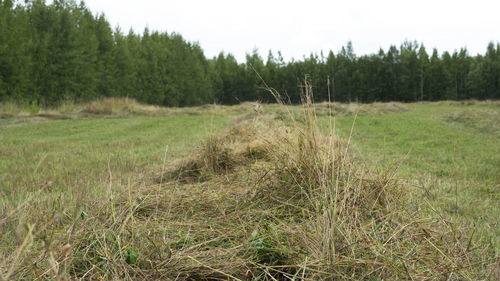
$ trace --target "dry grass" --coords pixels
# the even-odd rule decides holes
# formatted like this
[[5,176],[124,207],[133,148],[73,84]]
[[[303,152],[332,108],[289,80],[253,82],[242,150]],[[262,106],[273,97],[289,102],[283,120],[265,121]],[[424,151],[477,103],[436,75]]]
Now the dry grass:
[[20,105],[13,103],[0,103],[0,128],[14,125],[63,119],[98,118],[128,117],[139,116],[154,117],[188,115],[203,115],[207,114],[216,115],[228,115],[245,114],[252,111],[256,105],[262,106],[257,103],[246,102],[236,106],[227,106],[211,104],[192,107],[178,108],[170,108],[152,105],[148,105],[142,104],[133,99],[127,98],[104,98],[91,102],[78,104],[70,101],[61,103],[59,106],[52,108],[42,108],[32,105]]
[[[0,127],[10,126],[12,125],[61,119],[92,118],[120,117],[133,116],[165,116],[188,115],[215,114],[224,114],[239,115],[238,119],[247,119],[250,115],[251,119],[255,112],[266,113],[275,113],[280,105],[264,105],[253,102],[245,102],[236,106],[227,106],[212,104],[193,107],[179,108],[168,108],[159,106],[142,104],[133,99],[127,98],[104,98],[92,102],[79,104],[69,101],[61,103],[59,106],[52,108],[40,108],[35,105],[19,105],[12,103],[0,103],[0,121],[3,117],[6,121],[0,123]],[[407,111],[408,109],[403,103],[384,103],[362,104],[352,103],[348,104],[340,103],[322,103],[314,105],[316,112],[319,116],[328,114],[329,108],[333,108],[336,115],[371,114],[389,114]],[[289,118],[293,114],[299,120],[303,120],[302,111],[300,106],[291,107],[286,113],[278,110],[280,112],[276,118],[283,120]]]
[[[403,204],[411,190],[395,179],[392,170],[377,171],[361,164],[349,150],[349,140],[337,139],[332,125],[329,135],[321,134],[316,123],[317,111],[327,110],[329,116],[335,116],[335,107],[325,105],[313,106],[310,101],[311,90],[306,81],[301,121],[287,107],[282,107],[291,117],[283,122],[272,115],[256,109],[255,104],[244,105],[248,111],[226,134],[210,137],[187,159],[166,165],[155,177],[132,179],[118,191],[113,188],[113,176],[110,172],[107,198],[88,203],[89,212],[43,214],[36,211],[37,197],[33,195],[15,209],[2,211],[0,218],[0,227],[18,224],[17,243],[9,254],[0,260],[0,279],[108,280],[476,280],[499,277],[499,260],[480,259],[483,250],[474,244],[474,232],[452,224],[440,215],[428,217],[419,212],[408,214]],[[139,257],[136,263],[130,261],[130,251],[138,252]]]
[[[401,113],[403,112],[410,111],[408,107],[402,103],[397,102],[379,103],[364,104],[358,103],[340,103],[322,102],[324,103],[312,104],[311,107],[316,117],[329,116],[367,115],[377,115]],[[304,114],[302,106],[288,106],[286,110],[278,110],[276,109],[283,106],[277,105],[268,105],[263,107],[265,110],[270,108],[272,112],[277,112],[275,115],[275,119],[285,121],[295,121],[304,124],[307,118]]]
[[470,109],[456,112],[450,114],[445,117],[446,121],[457,123],[462,125],[473,129],[479,132],[495,134],[500,134],[500,111],[488,109]]
[[424,103],[440,104],[445,105],[471,105],[490,106],[498,106],[500,105],[500,101],[496,100],[480,100],[470,99],[472,100],[455,101],[451,100],[432,102],[421,102]]
[[88,103],[85,105],[81,111],[82,113],[86,113],[100,115],[116,115],[141,114],[148,115],[160,111],[160,107],[156,106],[139,104],[139,103],[132,99],[124,98],[107,98]]
[[337,115],[355,115],[353,114],[364,115],[389,114],[405,112],[409,110],[407,106],[402,103],[398,102],[388,102],[384,103],[373,103],[369,104],[351,103],[321,103],[313,105],[316,109],[316,115],[328,115],[330,111],[331,111]]

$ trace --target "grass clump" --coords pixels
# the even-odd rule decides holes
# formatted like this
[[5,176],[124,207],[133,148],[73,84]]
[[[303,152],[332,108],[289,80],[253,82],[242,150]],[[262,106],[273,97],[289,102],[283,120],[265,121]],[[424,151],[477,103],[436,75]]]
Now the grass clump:
[[5,103],[0,103],[0,118],[4,117],[5,118],[15,116],[30,116],[37,115],[40,111],[40,106],[35,102],[27,102],[20,104],[19,104],[12,102],[3,102]]
[[[227,172],[233,169],[235,161],[236,161],[230,149],[224,141],[219,137],[212,135],[205,140],[201,146],[196,149],[195,156],[190,159],[184,160],[181,165],[168,173],[166,178],[184,180],[182,181],[205,180],[211,175],[219,175]],[[160,182],[162,181],[163,175],[160,175]]]

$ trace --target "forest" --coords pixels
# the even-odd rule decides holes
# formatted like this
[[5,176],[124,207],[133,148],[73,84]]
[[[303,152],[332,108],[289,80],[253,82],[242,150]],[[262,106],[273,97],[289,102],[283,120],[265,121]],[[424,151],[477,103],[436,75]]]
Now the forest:
[[146,29],[141,33],[131,30],[127,33],[110,25],[104,14],[92,14],[83,1],[79,3],[69,0],[57,0],[50,4],[43,0],[16,1],[12,0],[0,0],[0,102],[11,102],[52,106],[68,101],[84,102],[104,97],[130,97],[144,103],[168,106],[191,106],[209,103],[234,104],[245,101],[272,102],[273,98],[265,89],[270,87],[287,96],[292,104],[300,102],[301,82],[307,75],[313,86],[316,101],[329,100],[347,102],[399,101],[403,102],[500,98],[500,44],[492,42],[486,48],[484,54],[471,55],[465,47],[451,52],[426,49],[423,44],[412,41],[405,41],[398,47],[394,45],[387,50],[380,49],[377,53],[357,56],[350,41],[339,52],[313,53],[298,60],[285,61],[280,52],[268,54],[267,58],[262,58],[256,49],[248,54],[244,63],[238,62],[233,55],[221,52],[217,57],[207,58],[199,43],[186,41],[180,34],[154,31]]

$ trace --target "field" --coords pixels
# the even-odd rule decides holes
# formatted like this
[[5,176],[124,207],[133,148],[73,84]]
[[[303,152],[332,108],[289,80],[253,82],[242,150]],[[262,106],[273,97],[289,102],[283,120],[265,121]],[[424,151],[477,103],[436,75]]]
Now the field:
[[319,280],[500,280],[500,102],[451,102],[408,104],[392,103],[363,105],[353,104],[322,104],[299,106],[244,104],[230,107],[213,105],[182,109],[168,109],[141,105],[129,100],[106,100],[85,105],[68,104],[56,109],[42,110],[3,105],[0,109],[0,280],[72,280],[78,278],[85,280]]
[[[396,114],[374,115],[362,115],[357,117],[353,131],[352,142],[362,158],[371,162],[372,166],[395,169],[399,177],[408,181],[410,185],[417,187],[426,198],[446,214],[462,224],[465,220],[467,225],[474,225],[485,240],[497,248],[496,256],[500,254],[500,211],[499,206],[500,192],[500,106],[496,105],[465,105],[457,103],[434,103],[432,104],[409,104],[407,112]],[[354,117],[338,118],[337,126],[342,137],[348,138]],[[424,204],[420,199],[416,204]]]

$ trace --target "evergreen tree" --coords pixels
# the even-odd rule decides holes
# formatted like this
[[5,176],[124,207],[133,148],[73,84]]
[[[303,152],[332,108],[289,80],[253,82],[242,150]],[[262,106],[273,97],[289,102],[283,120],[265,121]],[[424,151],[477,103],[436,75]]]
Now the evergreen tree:
[[245,98],[245,100],[254,100],[261,101],[265,102],[271,100],[266,91],[263,87],[263,84],[260,76],[264,71],[265,66],[263,61],[259,54],[257,49],[254,49],[252,53],[246,55],[246,77],[243,91],[243,95]]
[[419,83],[419,63],[417,51],[418,46],[417,42],[409,42],[407,41],[402,44],[400,49],[401,71],[401,87],[400,92],[401,100],[406,101],[418,101]]
[[418,69],[419,91],[419,99],[422,101],[428,98],[425,94],[427,89],[428,89],[427,85],[427,81],[426,78],[429,65],[429,57],[423,44],[421,44],[419,49],[418,52]]
[[102,96],[117,96],[117,90],[113,87],[113,83],[111,82],[116,75],[118,70],[113,60],[113,51],[115,47],[115,41],[111,27],[103,15],[99,15],[95,21],[95,34],[92,39],[97,40],[97,73],[99,74],[97,91]]
[[433,53],[431,57],[427,74],[428,88],[428,94],[429,100],[435,101],[440,100],[446,98],[446,92],[448,84],[448,76],[444,67],[443,63],[439,57],[437,49],[433,49]]

